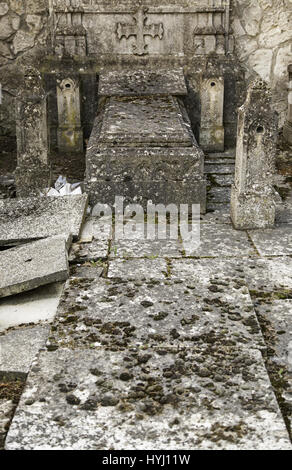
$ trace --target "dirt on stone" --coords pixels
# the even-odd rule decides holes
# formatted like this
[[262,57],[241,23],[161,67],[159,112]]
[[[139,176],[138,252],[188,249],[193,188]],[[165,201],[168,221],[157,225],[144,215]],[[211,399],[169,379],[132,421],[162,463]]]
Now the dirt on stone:
[[0,382],[0,400],[11,400],[16,406],[18,403],[24,387],[24,383],[23,382],[19,380],[15,380],[15,381],[4,382]]

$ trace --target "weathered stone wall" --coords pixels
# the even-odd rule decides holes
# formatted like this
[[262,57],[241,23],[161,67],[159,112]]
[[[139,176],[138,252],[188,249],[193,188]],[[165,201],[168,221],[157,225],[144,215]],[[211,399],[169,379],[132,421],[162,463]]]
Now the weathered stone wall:
[[280,126],[283,125],[287,111],[288,102],[287,104],[288,65],[292,63],[292,0],[232,0],[231,22],[235,37],[235,51],[241,63],[249,75],[259,74],[263,79],[269,82],[273,92],[273,99],[275,107],[280,115]]

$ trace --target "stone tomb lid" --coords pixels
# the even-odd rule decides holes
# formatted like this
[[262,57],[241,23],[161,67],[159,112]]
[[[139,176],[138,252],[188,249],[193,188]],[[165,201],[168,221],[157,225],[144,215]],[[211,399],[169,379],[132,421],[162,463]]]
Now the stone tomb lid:
[[171,96],[147,96],[143,97],[111,97],[105,107],[102,125],[99,138],[99,143],[118,147],[148,146],[189,147],[193,145],[193,140],[190,125],[184,121],[180,107],[176,98]]
[[150,71],[140,70],[124,72],[118,71],[112,71],[100,74],[99,82],[99,96],[132,96],[155,95],[187,95],[187,89],[183,70],[181,67],[180,69],[170,70]]
[[80,195],[55,197],[32,197],[21,199],[6,199],[0,202],[0,245],[10,245],[62,234],[67,234],[71,233],[74,239],[79,237],[83,222],[85,218],[88,201],[88,196],[84,194]]

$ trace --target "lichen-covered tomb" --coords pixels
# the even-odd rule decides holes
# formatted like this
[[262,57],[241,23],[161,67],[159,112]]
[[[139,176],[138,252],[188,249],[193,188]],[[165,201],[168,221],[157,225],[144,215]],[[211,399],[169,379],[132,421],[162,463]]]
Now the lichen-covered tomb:
[[[5,100],[1,108],[0,138],[4,145],[14,146],[17,138],[18,158],[15,178],[18,196],[27,195],[51,185],[51,154],[67,155],[78,154],[86,167],[84,182],[92,203],[100,202],[112,204],[117,194],[145,206],[150,199],[154,203],[177,203],[200,204],[202,213],[217,208],[216,204],[229,202],[231,178],[226,177],[225,189],[213,187],[213,177],[209,176],[205,153],[213,155],[236,147],[237,136],[237,110],[245,101],[248,80],[255,76],[273,81],[281,123],[284,127],[284,135],[289,142],[291,122],[287,108],[286,76],[290,58],[285,48],[289,41],[285,27],[289,17],[281,16],[283,23],[274,59],[269,62],[268,52],[256,57],[252,41],[256,33],[257,13],[272,15],[270,3],[262,1],[259,13],[255,7],[244,14],[238,2],[227,0],[146,0],[142,1],[116,0],[43,0],[39,2],[2,2],[0,10],[0,77]],[[268,34],[258,28],[259,44],[267,36],[265,48],[270,51]],[[16,116],[13,102],[17,98]]]

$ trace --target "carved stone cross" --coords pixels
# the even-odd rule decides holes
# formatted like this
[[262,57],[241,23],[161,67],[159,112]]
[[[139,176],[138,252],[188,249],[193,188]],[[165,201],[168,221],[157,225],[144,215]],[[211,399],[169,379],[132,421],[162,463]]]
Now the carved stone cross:
[[117,28],[117,35],[120,41],[124,37],[127,39],[132,36],[136,36],[136,45],[133,45],[134,54],[141,56],[147,54],[148,54],[147,49],[148,46],[145,43],[144,37],[148,35],[154,38],[159,36],[159,39],[163,39],[164,29],[163,23],[147,25],[147,20],[148,18],[146,14],[149,8],[140,7],[136,14],[133,15],[135,22],[134,24],[130,24],[118,23]]

